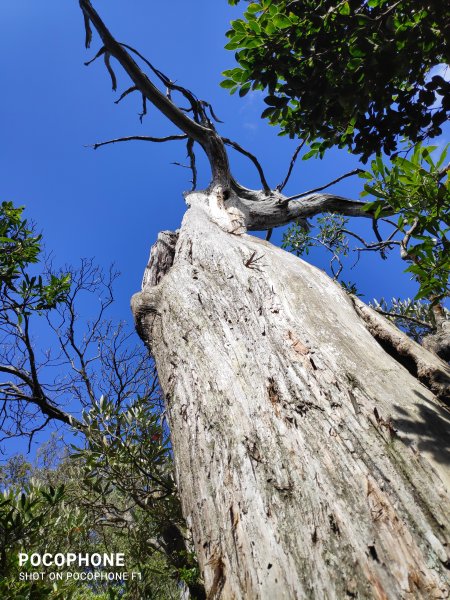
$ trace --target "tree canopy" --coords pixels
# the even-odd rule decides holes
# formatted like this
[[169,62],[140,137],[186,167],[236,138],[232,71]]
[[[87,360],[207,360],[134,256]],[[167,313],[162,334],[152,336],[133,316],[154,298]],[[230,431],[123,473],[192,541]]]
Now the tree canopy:
[[[448,3],[439,1],[352,0],[337,2],[333,0],[262,0],[249,4],[243,17],[232,22],[227,48],[235,51],[239,66],[226,71],[222,86],[244,95],[251,89],[264,90],[267,107],[261,115],[280,127],[282,133],[312,141],[319,140],[316,150],[319,154],[331,146],[346,147],[366,160],[372,153],[396,151],[400,136],[415,142],[439,135],[450,110],[450,83],[432,68],[450,61],[450,9]],[[229,0],[230,4],[236,5],[240,0]]]

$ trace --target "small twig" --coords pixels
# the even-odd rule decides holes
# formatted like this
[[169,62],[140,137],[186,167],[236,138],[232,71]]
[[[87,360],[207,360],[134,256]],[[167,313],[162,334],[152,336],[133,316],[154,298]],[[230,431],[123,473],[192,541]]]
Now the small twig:
[[100,49],[94,57],[90,60],[86,62],[84,62],[84,65],[87,66],[91,65],[95,60],[104,54],[106,50],[105,46],[104,46],[100,48]]
[[232,147],[236,150],[250,159],[253,163],[258,171],[263,188],[265,192],[270,192],[270,188],[265,177],[263,170],[257,158],[251,153],[243,148],[237,143],[227,138],[223,137],[221,138],[223,143]]
[[180,92],[190,103],[193,111],[196,122],[200,122],[199,115],[204,115],[204,111],[202,107],[202,104],[191,91],[181,86],[176,85],[173,81],[158,69],[136,49],[124,43],[120,43],[121,46],[129,50],[141,59],[167,88],[166,95],[168,99],[172,102],[170,91],[172,90]]
[[417,226],[419,221],[417,217],[413,223],[411,227],[406,233],[403,239],[400,243],[401,248],[400,251],[401,259],[406,260],[409,258],[408,255],[407,247],[411,237],[415,230]]
[[201,101],[201,104],[209,109],[211,116],[215,121],[219,123],[223,123],[216,115],[211,104],[209,102],[205,101]]
[[191,191],[195,190],[197,185],[197,178],[196,159],[194,151],[193,152],[194,140],[190,137],[187,142],[187,154],[190,160],[190,166],[192,173],[192,182],[191,180],[192,186]]
[[183,140],[187,138],[187,135],[183,134],[178,134],[180,135],[175,135],[163,137],[162,138],[146,136],[131,136],[113,139],[87,146],[85,147],[90,147],[95,150],[100,147],[110,144],[121,142],[134,141],[144,141],[160,143],[175,140]]
[[376,237],[379,243],[383,241],[378,229],[378,226],[377,221],[374,217],[372,220],[372,228]]
[[135,91],[138,91],[138,89],[136,86],[132,86],[122,93],[118,100],[117,100],[113,103],[118,104],[119,104],[126,96]]
[[340,228],[338,233],[344,233],[353,237],[359,241],[364,245],[364,248],[356,248],[357,252],[368,250],[376,251],[379,250],[384,250],[385,247],[389,247],[394,244],[395,245],[399,245],[401,242],[391,239],[392,235],[386,240],[382,240],[379,242],[372,243],[368,243],[360,236],[352,231],[348,230],[344,228]]
[[109,73],[111,78],[112,86],[113,91],[116,91],[117,87],[117,81],[116,76],[111,66],[110,62],[111,56],[109,52],[105,52],[104,55],[104,59],[105,65]]
[[450,173],[450,162],[449,164],[438,172],[438,178],[439,180],[443,178],[449,171]]
[[270,228],[269,230],[268,228],[265,239],[266,241],[270,241],[273,231],[273,228]]
[[90,25],[90,20],[87,14],[83,12],[84,19],[85,35],[85,47],[89,49],[92,39],[92,31]]
[[[333,256],[330,262],[330,268],[332,272],[334,280],[337,280],[339,276],[343,269],[343,265],[337,253],[327,244],[318,238],[310,236],[312,237],[310,239],[316,242],[321,245],[333,255]],[[335,273],[333,265],[334,260],[335,262],[336,260],[339,266],[337,273]]]
[[258,256],[260,257],[255,257],[256,255],[256,251],[253,251],[253,252],[249,258],[244,262],[244,265],[248,268],[255,268],[255,263],[261,259],[265,255]]
[[143,118],[147,113],[147,99],[145,95],[143,93],[142,96],[142,112],[138,114],[140,115],[139,116],[140,121],[142,124]]
[[297,148],[294,153],[291,160],[286,176],[282,182],[278,185],[276,186],[276,190],[280,192],[282,191],[287,184],[291,175],[294,166],[300,152],[306,142],[306,139],[301,142],[301,143]]
[[363,170],[359,168],[353,170],[328,183],[327,184],[299,194],[288,197],[282,202],[294,200],[313,193],[321,191],[341,181],[346,178],[362,172]]

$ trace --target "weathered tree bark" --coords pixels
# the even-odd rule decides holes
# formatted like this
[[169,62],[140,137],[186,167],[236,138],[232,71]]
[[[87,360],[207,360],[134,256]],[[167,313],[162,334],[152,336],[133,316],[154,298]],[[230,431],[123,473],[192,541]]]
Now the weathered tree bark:
[[133,296],[132,305],[138,329],[155,357],[169,415],[178,483],[184,514],[190,526],[209,598],[313,599],[374,598],[378,599],[447,598],[450,584],[450,413],[436,395],[446,399],[450,375],[444,362],[412,342],[380,316],[351,298],[323,272],[266,242],[243,233],[238,210],[226,211],[215,192],[188,195],[189,207],[178,235],[165,233],[154,249],[142,292]]

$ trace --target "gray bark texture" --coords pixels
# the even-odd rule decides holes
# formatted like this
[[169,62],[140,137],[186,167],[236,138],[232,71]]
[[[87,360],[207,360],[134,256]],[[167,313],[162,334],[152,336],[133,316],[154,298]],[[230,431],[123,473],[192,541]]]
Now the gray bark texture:
[[411,341],[385,319],[348,294],[320,270],[262,240],[245,233],[243,213],[216,189],[187,196],[189,206],[178,234],[163,232],[153,248],[142,291],[133,297],[132,304],[138,331],[153,352],[166,401],[174,451],[177,479],[185,517],[192,532],[208,598],[235,599],[439,599],[448,598],[450,585],[450,417],[448,407],[449,367],[437,357]]

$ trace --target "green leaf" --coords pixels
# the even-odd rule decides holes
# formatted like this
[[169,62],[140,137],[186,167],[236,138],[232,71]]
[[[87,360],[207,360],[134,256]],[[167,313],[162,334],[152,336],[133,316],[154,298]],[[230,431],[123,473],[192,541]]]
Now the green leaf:
[[262,10],[262,8],[260,4],[256,3],[251,3],[247,8],[246,13],[253,14],[254,14]]
[[226,79],[228,80],[222,80],[224,81],[220,82],[220,85],[222,88],[229,89],[235,86],[236,85],[234,81],[230,79]]
[[284,29],[290,27],[292,24],[291,20],[285,15],[281,13],[277,13],[279,14],[274,15],[272,19],[274,25],[279,29]]
[[339,13],[342,15],[346,16],[350,15],[350,6],[349,2],[346,1],[342,3],[339,8]]

